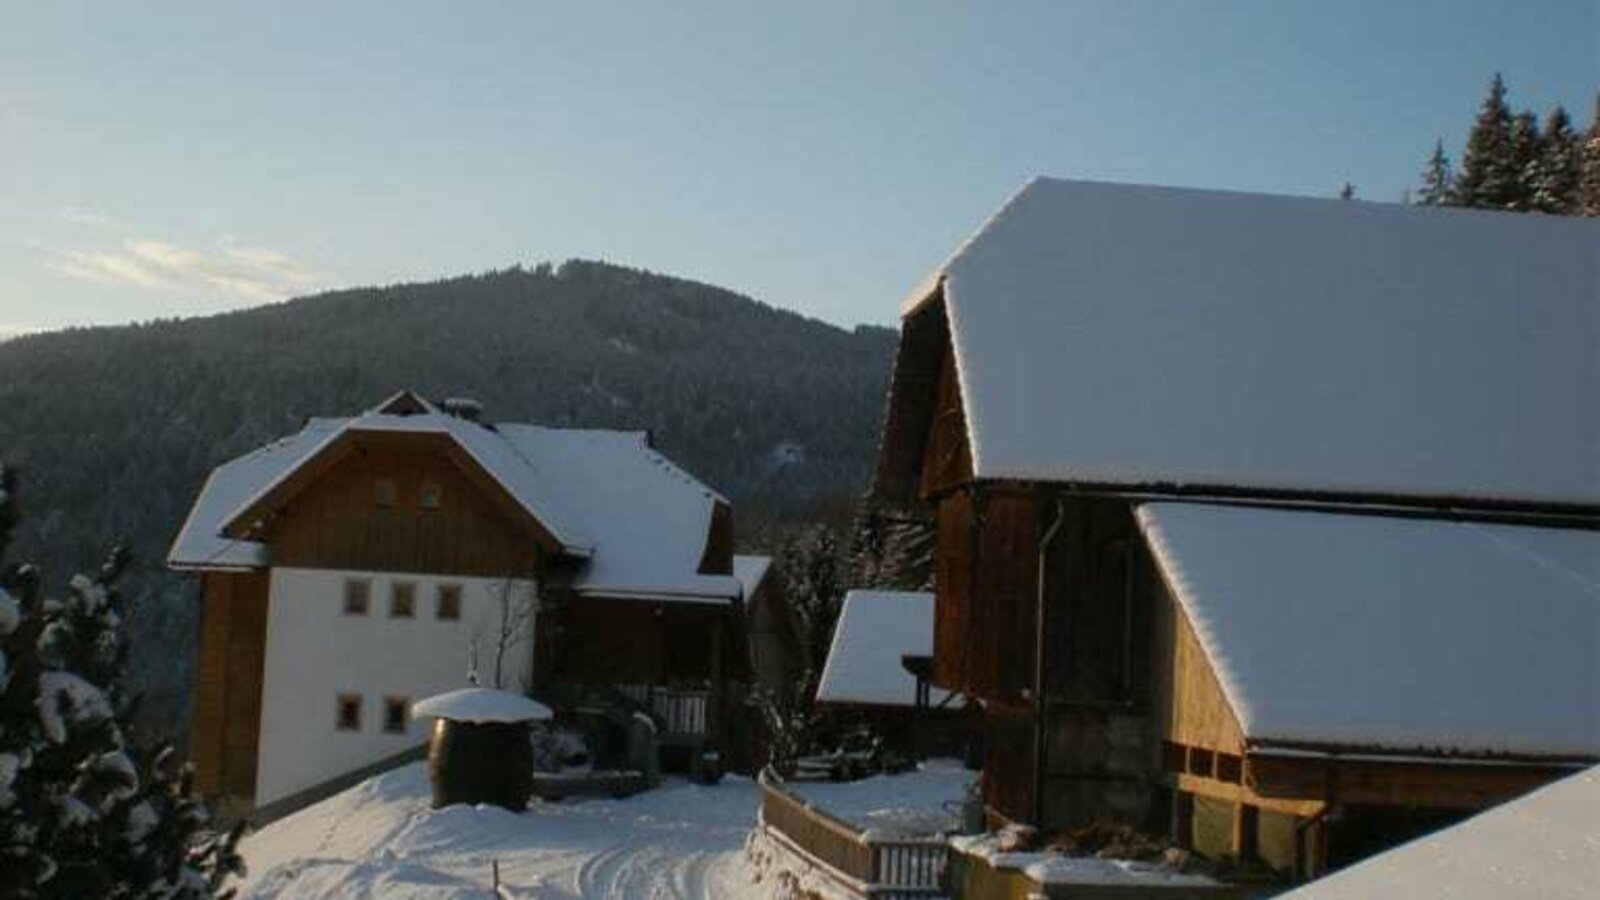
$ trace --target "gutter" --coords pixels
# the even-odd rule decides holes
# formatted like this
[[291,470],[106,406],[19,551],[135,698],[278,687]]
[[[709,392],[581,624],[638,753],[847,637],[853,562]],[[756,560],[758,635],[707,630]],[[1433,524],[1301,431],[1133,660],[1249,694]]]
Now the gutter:
[[1049,551],[1065,519],[1065,512],[1062,500],[1056,495],[1052,520],[1040,538],[1038,546],[1038,565],[1036,581],[1033,696],[1034,714],[1034,772],[1033,823],[1037,828],[1043,820],[1044,802],[1045,757],[1047,748],[1046,715],[1046,688],[1047,608],[1048,588],[1047,579]]

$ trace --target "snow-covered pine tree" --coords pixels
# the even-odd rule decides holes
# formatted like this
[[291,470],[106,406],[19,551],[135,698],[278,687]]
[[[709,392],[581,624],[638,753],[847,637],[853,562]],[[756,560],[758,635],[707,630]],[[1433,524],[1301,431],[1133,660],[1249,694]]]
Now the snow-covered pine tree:
[[[38,570],[26,564],[9,564],[0,570],[0,898],[120,898],[191,900],[218,896],[227,874],[243,869],[234,847],[239,831],[207,835],[208,813],[191,787],[188,771],[168,748],[158,748],[144,765],[125,737],[133,706],[119,686],[126,651],[121,639],[120,599],[114,585],[128,562],[125,552],[114,550],[95,578],[74,576],[64,599],[46,597]],[[15,519],[15,476],[0,466],[0,555]]]
[[1585,133],[1580,156],[1580,181],[1578,189],[1577,213],[1584,216],[1600,216],[1600,95],[1597,95],[1590,125]]
[[1539,154],[1528,169],[1527,180],[1532,193],[1531,204],[1532,209],[1550,214],[1569,215],[1577,212],[1582,159],[1582,147],[1579,137],[1573,130],[1570,117],[1563,107],[1558,105],[1549,113],[1543,130]]
[[1509,150],[1511,167],[1514,173],[1513,187],[1504,207],[1516,211],[1528,211],[1534,208],[1534,180],[1537,168],[1543,153],[1544,142],[1536,116],[1532,111],[1524,110],[1514,115],[1511,128]]
[[1515,200],[1520,180],[1511,149],[1512,116],[1505,102],[1506,89],[1501,75],[1496,72],[1469,136],[1456,185],[1459,205],[1480,208],[1505,209]]
[[1413,202],[1418,205],[1435,206],[1450,205],[1454,204],[1455,176],[1449,159],[1443,150],[1442,139],[1436,141],[1436,145],[1423,171],[1420,185],[1413,197]]

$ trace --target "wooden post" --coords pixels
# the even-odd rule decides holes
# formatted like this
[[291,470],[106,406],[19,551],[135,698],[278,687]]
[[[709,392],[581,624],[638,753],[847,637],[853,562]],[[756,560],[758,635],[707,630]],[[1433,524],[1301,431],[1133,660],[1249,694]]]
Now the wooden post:
[[1240,802],[1234,805],[1231,846],[1236,859],[1241,863],[1254,859],[1258,852],[1258,827],[1259,811],[1257,807],[1245,802]]

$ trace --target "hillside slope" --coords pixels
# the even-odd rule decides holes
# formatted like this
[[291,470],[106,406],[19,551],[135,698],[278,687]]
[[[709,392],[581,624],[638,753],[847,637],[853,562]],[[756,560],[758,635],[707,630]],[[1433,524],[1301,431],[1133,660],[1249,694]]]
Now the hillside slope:
[[[804,514],[822,499],[852,497],[863,488],[876,436],[895,338],[888,329],[864,327],[848,332],[714,287],[602,263],[572,262],[425,283],[340,291],[213,317],[43,334],[0,344],[0,459],[21,469],[23,517],[14,544],[14,558],[40,562],[53,583],[97,561],[111,539],[128,539],[139,563],[132,580],[137,675],[162,694],[186,684],[193,622],[189,588],[160,569],[165,550],[207,472],[218,463],[298,428],[306,416],[350,414],[405,386],[435,397],[468,395],[484,403],[488,420],[650,430],[659,449],[732,498],[741,525]],[[180,689],[164,702],[182,702]]]

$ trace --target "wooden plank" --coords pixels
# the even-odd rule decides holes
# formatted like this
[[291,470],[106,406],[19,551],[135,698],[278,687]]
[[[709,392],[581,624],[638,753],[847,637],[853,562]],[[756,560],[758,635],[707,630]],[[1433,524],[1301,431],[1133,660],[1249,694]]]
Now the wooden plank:
[[1304,757],[1281,757],[1250,753],[1245,760],[1245,783],[1258,797],[1295,798],[1329,798],[1338,803],[1469,809],[1482,808],[1506,801],[1576,771],[1572,767],[1560,766],[1406,762],[1393,762]]
[[[520,508],[508,510],[503,492],[474,465],[464,462],[452,441],[432,435],[397,435],[379,440],[364,439],[330,465],[318,467],[319,478],[301,486],[280,508],[264,535],[276,565],[309,568],[418,572],[494,577],[536,574],[543,562],[531,519]],[[380,480],[394,485],[394,506],[386,507],[378,504],[375,486]],[[420,502],[424,483],[437,493],[438,506],[426,509]]]
[[972,481],[971,455],[958,375],[952,346],[946,337],[940,354],[935,399],[921,471],[920,495],[925,499],[932,499]]
[[1174,789],[1194,795],[1209,797],[1234,803],[1248,803],[1260,808],[1302,817],[1311,817],[1321,812],[1326,804],[1319,800],[1288,799],[1262,796],[1254,793],[1247,787],[1200,776],[1179,773],[1169,777],[1169,783]]

